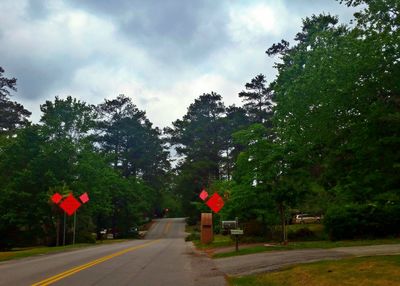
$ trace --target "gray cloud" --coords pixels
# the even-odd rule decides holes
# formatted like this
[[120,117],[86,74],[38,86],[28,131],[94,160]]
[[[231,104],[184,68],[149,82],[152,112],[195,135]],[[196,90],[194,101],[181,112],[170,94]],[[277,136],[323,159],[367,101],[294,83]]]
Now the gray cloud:
[[45,1],[41,0],[29,0],[28,5],[27,11],[30,18],[34,20],[41,19],[43,19],[47,17],[49,13],[49,10],[47,6]]
[[188,60],[200,60],[217,49],[227,45],[230,40],[226,30],[228,14],[223,1],[184,1],[178,0],[156,1],[131,1],[127,0],[113,1],[102,0],[82,1],[76,0],[72,2],[74,6],[95,13],[107,18],[112,18],[117,25],[121,36],[134,44],[148,49],[151,55],[169,64],[173,61],[176,65]]
[[52,99],[56,95],[72,95],[92,103],[97,103],[108,97],[123,93],[134,98],[140,109],[146,109],[149,117],[156,125],[164,126],[184,114],[189,103],[201,93],[214,90],[222,94],[228,104],[241,102],[236,95],[255,74],[265,73],[271,81],[276,72],[272,69],[273,59],[267,58],[264,52],[273,43],[282,39],[292,40],[300,28],[301,18],[322,12],[340,15],[341,20],[348,22],[354,10],[341,5],[337,1],[303,0],[270,1],[258,0],[249,1],[215,0],[192,1],[178,0],[114,0],[57,0],[5,0],[0,2],[0,10],[7,11],[0,19],[0,65],[6,70],[7,76],[18,78],[18,96],[14,99],[32,104],[36,101],[38,106],[46,99]]

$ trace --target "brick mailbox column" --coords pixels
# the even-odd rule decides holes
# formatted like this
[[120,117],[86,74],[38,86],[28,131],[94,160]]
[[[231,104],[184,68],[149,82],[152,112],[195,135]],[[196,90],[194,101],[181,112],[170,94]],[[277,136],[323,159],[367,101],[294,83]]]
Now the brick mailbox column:
[[213,240],[213,230],[212,213],[201,213],[201,241],[203,244],[207,244],[212,242]]

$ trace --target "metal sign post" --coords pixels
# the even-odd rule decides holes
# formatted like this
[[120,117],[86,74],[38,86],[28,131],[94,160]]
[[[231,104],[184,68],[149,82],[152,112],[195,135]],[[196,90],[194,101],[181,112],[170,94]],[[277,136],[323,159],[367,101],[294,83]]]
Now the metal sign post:
[[73,233],[73,240],[72,244],[74,245],[75,244],[76,230],[76,222],[77,212],[74,213],[74,218]]
[[235,220],[236,222],[236,227],[238,228],[229,230],[231,231],[231,235],[234,235],[235,237],[235,247],[236,251],[239,251],[239,235],[243,235],[243,233],[244,233],[242,229],[239,229],[239,223],[238,218],[237,216]]
[[[65,198],[60,194],[56,192],[50,197],[51,201],[59,206],[64,212],[63,242],[63,246],[65,246],[66,240],[66,213],[69,217],[74,213],[73,231],[73,235],[72,244],[75,244],[76,236],[76,223],[77,217],[76,213],[78,208],[83,204],[88,203],[89,199],[87,192],[83,193],[79,198],[82,204],[74,197],[72,193],[71,193]],[[58,246],[59,231],[59,222],[57,225],[57,241],[56,245]]]
[[64,220],[63,235],[63,246],[65,246],[66,234],[66,214],[64,211]]

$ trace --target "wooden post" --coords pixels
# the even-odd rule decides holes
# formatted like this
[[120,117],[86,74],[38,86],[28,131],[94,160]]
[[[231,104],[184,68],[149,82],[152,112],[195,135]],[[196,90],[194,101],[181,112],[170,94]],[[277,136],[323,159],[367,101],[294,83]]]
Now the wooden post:
[[238,237],[238,235],[235,235],[236,245],[236,252],[239,251],[239,245],[238,240],[239,242]]

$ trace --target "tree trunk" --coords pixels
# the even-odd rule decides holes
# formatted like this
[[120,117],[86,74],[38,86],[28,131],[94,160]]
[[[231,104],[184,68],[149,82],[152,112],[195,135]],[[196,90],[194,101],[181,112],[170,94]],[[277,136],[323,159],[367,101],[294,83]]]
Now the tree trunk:
[[285,209],[283,203],[280,203],[279,206],[279,210],[281,221],[281,226],[282,238],[282,242],[285,246],[287,243],[287,235],[286,230],[285,213]]

